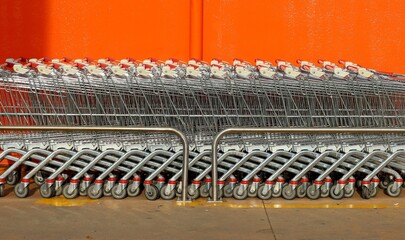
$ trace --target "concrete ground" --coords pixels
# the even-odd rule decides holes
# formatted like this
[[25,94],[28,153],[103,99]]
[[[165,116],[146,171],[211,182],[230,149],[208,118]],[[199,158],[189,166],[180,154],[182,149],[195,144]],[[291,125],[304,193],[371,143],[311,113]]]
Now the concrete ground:
[[174,201],[157,200],[152,202],[147,200],[142,196],[123,200],[116,200],[106,197],[99,200],[90,200],[84,196],[73,200],[67,200],[62,197],[50,199],[42,199],[36,189],[30,197],[23,199],[16,198],[12,189],[6,189],[6,196],[0,199],[0,239],[187,239],[328,239],[397,239],[402,237],[405,232],[405,197],[391,198],[386,196],[380,191],[375,199],[362,200],[357,194],[354,198],[337,201],[329,199],[320,199],[316,201],[305,199],[298,199],[291,201],[276,199],[265,201],[250,199],[242,201],[227,199],[222,203],[216,204],[208,204],[206,199],[200,199],[191,203],[181,204]]

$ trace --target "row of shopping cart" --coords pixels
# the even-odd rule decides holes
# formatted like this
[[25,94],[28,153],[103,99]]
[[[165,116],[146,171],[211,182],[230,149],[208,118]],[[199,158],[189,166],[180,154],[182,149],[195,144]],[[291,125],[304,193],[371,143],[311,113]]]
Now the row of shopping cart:
[[[334,199],[353,196],[356,190],[360,191],[362,197],[366,199],[376,196],[378,187],[385,190],[388,195],[394,197],[399,196],[402,190],[405,167],[405,147],[392,152],[382,149],[369,152],[352,149],[346,152],[331,150],[320,152],[309,149],[293,152],[286,149],[279,149],[273,152],[254,149],[248,152],[236,148],[220,153],[218,170],[219,174],[218,184],[220,197],[233,197],[240,200],[249,197],[258,197],[265,200],[281,196],[287,200],[305,196],[311,199],[329,196]],[[60,149],[53,151],[37,148],[28,151],[11,148],[0,153],[0,158],[13,162],[0,177],[0,195],[4,196],[4,183],[15,185],[14,192],[19,197],[29,196],[31,177],[36,181],[41,195],[46,198],[62,195],[68,199],[86,195],[92,199],[97,199],[103,196],[112,196],[117,199],[122,199],[128,196],[138,196],[143,188],[146,199],[150,200],[163,199],[173,199],[181,194],[182,151],[173,152],[168,149],[157,149],[151,151],[136,149],[125,152],[111,149],[103,151],[85,149],[78,151]],[[200,152],[192,151],[189,156],[189,169],[192,180],[187,190],[190,199],[212,196],[211,161],[211,150]],[[21,169],[26,173],[21,177]]]
[[97,61],[81,60],[70,61],[63,60],[41,61],[36,59],[15,61],[10,59],[0,73],[1,113],[3,125],[69,125],[168,126],[178,127],[185,132],[192,132],[194,136],[193,142],[202,142],[220,130],[228,127],[243,126],[261,127],[268,126],[301,127],[367,127],[404,125],[404,105],[403,76],[383,74],[346,62],[346,68],[340,68],[329,62],[323,61],[323,69],[305,61],[300,61],[300,68],[279,60],[276,67],[267,62],[258,60],[255,67],[243,61],[235,60],[233,66],[218,60],[212,60],[211,65],[193,60],[186,64],[171,59],[161,64],[152,58],[139,63],[126,59],[118,61],[103,59]]
[[[4,126],[115,126],[138,127],[172,127],[184,132],[190,143],[189,165],[190,183],[186,193],[193,199],[212,195],[211,160],[211,144],[214,136],[223,129],[231,127],[280,127],[399,128],[405,124],[405,76],[380,72],[342,61],[342,67],[327,61],[319,61],[320,67],[306,61],[297,61],[299,66],[280,60],[275,64],[257,59],[255,66],[237,59],[231,64],[215,59],[208,63],[192,59],[186,63],[173,59],[162,61],[151,59],[140,61],[129,59],[118,60],[108,59],[9,59],[0,68],[0,124]],[[264,199],[281,196],[287,199],[306,196],[312,199],[329,196],[336,199],[352,196],[357,188],[365,199],[375,196],[379,186],[391,196],[398,196],[402,190],[405,145],[403,136],[392,134],[343,134],[233,134],[224,138],[220,150],[218,171],[219,196],[243,199],[249,196]],[[38,184],[43,198],[62,194],[67,198],[86,195],[93,199],[108,195],[118,199],[140,195],[142,188],[147,199],[172,199],[183,192],[181,175],[183,148],[176,138],[163,133],[69,132],[55,132],[7,131],[0,134],[0,161],[6,161],[10,164],[0,178],[0,195],[4,196],[4,183],[12,184],[17,197],[29,196],[31,178]]]

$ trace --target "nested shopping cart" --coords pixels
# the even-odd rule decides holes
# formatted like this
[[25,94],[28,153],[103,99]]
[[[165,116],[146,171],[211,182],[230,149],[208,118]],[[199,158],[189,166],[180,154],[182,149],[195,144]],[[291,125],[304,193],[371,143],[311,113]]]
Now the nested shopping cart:
[[[185,191],[191,199],[213,196],[212,177],[212,141],[219,132],[228,128],[401,128],[405,122],[405,76],[378,72],[349,62],[341,61],[342,67],[327,61],[319,61],[320,66],[306,61],[297,61],[297,66],[278,59],[275,64],[258,59],[254,65],[236,58],[232,64],[216,59],[208,63],[197,60],[185,62],[174,59],[163,61],[148,59],[141,61],[130,59],[115,60],[109,58],[96,60],[86,59],[45,59],[8,59],[0,69],[0,123],[4,126],[127,127],[174,128],[185,134],[190,145],[185,153],[189,167],[190,185],[184,190],[182,172],[185,149],[177,137],[157,132],[152,133],[56,131],[3,131],[0,142],[0,160],[7,161],[8,167],[0,176],[0,195],[4,196],[4,184],[15,185],[14,193],[20,197],[28,196],[32,177],[39,186],[41,195],[47,198],[60,195],[70,199],[84,194],[93,199],[108,195],[118,199],[137,196],[143,191],[147,199],[173,199]],[[353,196],[358,188],[363,198],[375,197],[378,188],[384,189],[388,195],[395,197],[401,193],[405,168],[404,139],[400,134],[306,134],[256,133],[252,134],[232,134],[225,136],[218,150],[218,196],[239,198],[256,197],[267,199],[280,196],[286,199],[330,197],[337,199]]]

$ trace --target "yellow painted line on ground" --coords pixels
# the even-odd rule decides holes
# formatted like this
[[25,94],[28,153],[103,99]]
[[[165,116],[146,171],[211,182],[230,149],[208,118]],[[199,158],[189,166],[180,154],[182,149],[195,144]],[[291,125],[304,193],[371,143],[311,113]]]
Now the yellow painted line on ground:
[[191,202],[184,203],[180,202],[175,203],[179,206],[199,207],[220,207],[239,208],[262,208],[264,207],[261,201],[253,201],[255,202],[247,201],[242,201],[239,203],[224,202],[214,203],[209,203],[208,204],[207,199],[198,199]]
[[37,200],[36,203],[39,204],[50,205],[60,207],[67,207],[82,206],[86,204],[90,204],[98,202],[97,200],[93,200],[86,198],[66,199],[62,196],[53,198],[45,199],[47,198]]
[[405,208],[405,205],[383,204],[369,204],[365,203],[347,204],[331,203],[319,204],[313,203],[315,204],[286,204],[282,203],[284,204],[265,204],[266,209],[267,208],[282,209],[293,209],[291,208],[307,209],[311,208],[312,209],[378,209],[397,208]]
[[198,199],[194,201],[186,203],[177,202],[176,204],[177,206],[196,207],[216,207],[239,208],[258,208],[281,209],[383,209],[396,208],[401,209],[405,208],[405,204],[393,203],[395,204],[384,204],[362,203],[305,203],[267,203],[263,204],[260,200],[254,201],[241,201],[240,203],[234,202],[208,203],[206,199]]

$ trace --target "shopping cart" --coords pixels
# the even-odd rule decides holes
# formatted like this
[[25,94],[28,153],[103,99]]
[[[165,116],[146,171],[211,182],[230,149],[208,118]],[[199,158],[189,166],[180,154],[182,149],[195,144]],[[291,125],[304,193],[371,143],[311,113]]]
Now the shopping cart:
[[[405,125],[405,76],[378,72],[349,62],[341,61],[342,67],[327,61],[319,61],[320,66],[299,59],[298,66],[278,59],[275,64],[257,59],[255,66],[236,58],[232,64],[216,59],[209,63],[193,59],[186,63],[175,59],[164,61],[149,59],[139,61],[132,59],[113,60],[109,58],[96,60],[86,59],[9,59],[0,67],[0,123],[5,126],[104,126],[169,127],[178,129],[186,135],[190,144],[189,162],[191,181],[187,190],[181,188],[182,150],[179,140],[162,133],[134,134],[119,132],[4,132],[0,138],[1,158],[12,163],[0,177],[0,195],[4,196],[4,183],[15,185],[16,196],[28,197],[31,177],[39,186],[42,197],[51,197],[63,194],[67,199],[87,194],[92,199],[109,196],[119,199],[140,194],[143,188],[147,199],[173,199],[184,190],[193,198],[212,196],[211,143],[215,134],[229,127],[344,128],[397,128]],[[401,192],[404,173],[404,138],[399,135],[343,134],[306,135],[300,134],[233,134],[225,137],[220,148],[219,171],[219,196],[243,199],[256,196],[262,199],[281,196],[287,199],[306,196],[312,199],[329,196],[336,199],[353,196],[356,188],[360,189],[362,197],[369,198],[376,195],[377,185],[385,189],[390,196],[398,196]],[[22,167],[25,175],[21,176]]]

